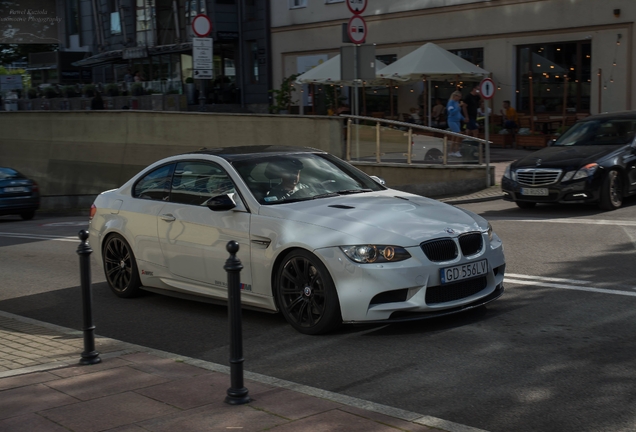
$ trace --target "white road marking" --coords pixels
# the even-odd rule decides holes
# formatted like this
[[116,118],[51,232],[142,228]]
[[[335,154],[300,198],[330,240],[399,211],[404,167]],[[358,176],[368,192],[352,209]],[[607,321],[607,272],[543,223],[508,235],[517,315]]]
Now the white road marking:
[[555,219],[540,219],[542,218],[533,219],[500,218],[493,217],[489,217],[488,220],[509,221],[519,222],[542,223],[540,222],[549,223],[574,224],[595,225],[625,226],[636,226],[636,221],[618,220],[606,220],[584,219],[571,218]]
[[75,242],[79,243],[80,241],[77,236],[69,236],[65,237],[61,236],[43,235],[36,234],[10,233],[0,232],[0,237],[21,238],[28,239],[43,240],[62,241],[71,242]]
[[629,287],[632,291],[627,291],[597,288],[586,286],[582,286],[574,284],[564,284],[545,282],[541,281],[538,277],[528,276],[523,276],[529,278],[533,278],[536,280],[529,280],[510,278],[507,274],[504,280],[507,283],[526,285],[530,285],[542,287],[562,289],[584,291],[606,294],[610,294],[628,296],[636,297],[636,287]]

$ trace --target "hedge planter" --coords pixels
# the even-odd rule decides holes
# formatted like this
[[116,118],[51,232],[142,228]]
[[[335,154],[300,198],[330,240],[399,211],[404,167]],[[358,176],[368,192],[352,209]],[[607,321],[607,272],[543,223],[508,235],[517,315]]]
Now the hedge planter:
[[516,135],[516,141],[517,147],[530,148],[542,148],[547,146],[547,140],[545,135]]

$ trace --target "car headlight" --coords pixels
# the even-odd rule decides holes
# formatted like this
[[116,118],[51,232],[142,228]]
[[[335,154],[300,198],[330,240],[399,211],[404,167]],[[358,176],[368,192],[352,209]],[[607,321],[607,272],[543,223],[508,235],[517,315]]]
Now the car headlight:
[[369,263],[376,263],[395,262],[405,260],[412,256],[403,248],[398,246],[382,245],[349,245],[339,247],[349,258],[355,262],[364,264]]
[[503,176],[505,178],[512,179],[511,176],[511,169],[509,164],[505,169]]
[[598,168],[598,163],[590,163],[576,171],[570,171],[566,173],[561,181],[568,181],[572,180],[572,181],[586,178],[594,174]]
[[516,177],[515,172],[511,167],[511,165],[508,165],[505,169],[503,176],[505,178],[507,178],[511,180],[516,181]]

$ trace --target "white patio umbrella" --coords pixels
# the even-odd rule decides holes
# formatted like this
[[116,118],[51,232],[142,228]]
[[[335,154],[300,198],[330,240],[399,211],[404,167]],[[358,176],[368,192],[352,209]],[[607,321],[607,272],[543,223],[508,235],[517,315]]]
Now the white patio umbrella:
[[[297,77],[295,82],[299,84],[339,85],[354,86],[354,82],[350,80],[341,80],[341,75],[340,56],[339,54],[322,63]],[[377,78],[378,79],[364,81],[363,86],[383,85],[389,82],[389,79]],[[375,62],[376,75],[387,65],[376,59]]]
[[[441,81],[449,78],[470,81],[478,81],[488,76],[489,72],[446,50],[433,43],[427,43],[378,72],[378,78],[386,78],[406,82],[420,81],[424,79],[428,80],[428,96],[431,92],[431,80]],[[430,105],[427,101],[429,126],[431,123],[431,114]]]
[[[353,81],[345,81],[341,80],[340,61],[340,56],[339,54],[313,68],[296,78],[296,83],[303,84],[328,84],[349,85],[347,86],[353,85]],[[375,63],[376,75],[377,76],[380,70],[388,66],[387,65],[376,59]],[[387,79],[379,79],[377,80],[365,81],[366,85],[378,85],[386,83]]]

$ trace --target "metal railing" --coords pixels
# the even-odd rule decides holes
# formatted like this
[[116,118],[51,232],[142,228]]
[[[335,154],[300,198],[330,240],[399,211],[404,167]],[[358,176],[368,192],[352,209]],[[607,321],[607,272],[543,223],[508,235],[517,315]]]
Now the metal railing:
[[[357,155],[355,160],[382,163],[382,157],[387,154],[382,153],[382,125],[389,129],[402,131],[407,138],[403,148],[406,149],[406,153],[397,154],[399,163],[401,159],[399,156],[405,157],[405,163],[409,165],[413,164],[414,155],[413,150],[415,136],[414,131],[422,131],[427,133],[428,143],[432,147],[429,151],[435,150],[435,158],[431,157],[427,158],[425,153],[421,163],[449,165],[449,143],[455,138],[459,145],[470,143],[473,145],[477,144],[478,157],[470,164],[486,165],[488,172],[490,163],[489,152],[490,141],[484,139],[427,126],[387,119],[373,117],[346,115],[340,116],[347,118],[346,155],[346,160],[351,161],[352,148],[356,147]],[[375,145],[374,158],[360,159],[360,122],[375,123]],[[436,145],[431,145],[435,139],[441,141]],[[464,157],[461,162],[466,162],[469,157]],[[451,165],[456,166],[457,162]]]

